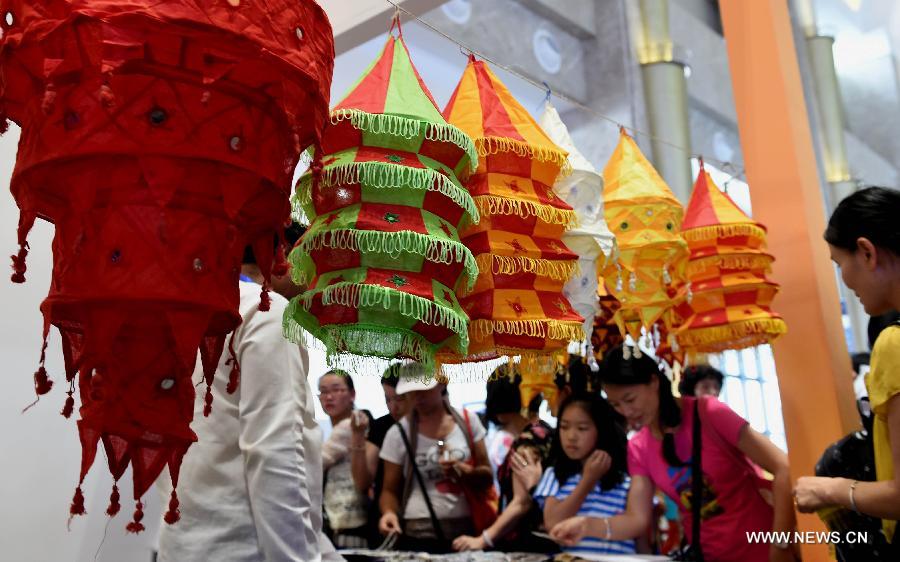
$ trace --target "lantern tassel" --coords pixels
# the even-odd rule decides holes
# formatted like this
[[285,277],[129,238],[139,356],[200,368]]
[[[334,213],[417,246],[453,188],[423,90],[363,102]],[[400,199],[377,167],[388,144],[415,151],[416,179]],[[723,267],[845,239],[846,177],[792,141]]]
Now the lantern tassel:
[[112,489],[110,497],[110,503],[106,511],[107,515],[112,517],[119,513],[121,507],[120,502],[120,496],[118,488],[116,483],[114,483]]
[[128,523],[126,527],[127,532],[136,534],[141,532],[145,530],[144,526],[141,522],[144,516],[143,509],[143,505],[141,501],[136,502],[136,508],[134,513],[132,522]]
[[240,366],[236,356],[236,353],[234,347],[234,337],[236,330],[232,332],[229,341],[229,352],[230,356],[225,365],[231,365],[231,370],[229,374],[229,380],[225,391],[229,394],[233,394],[236,390],[239,382],[240,372]]
[[180,503],[178,499],[177,492],[173,489],[170,499],[167,511],[164,516],[164,520],[167,524],[171,525],[180,520],[180,514],[179,507]]

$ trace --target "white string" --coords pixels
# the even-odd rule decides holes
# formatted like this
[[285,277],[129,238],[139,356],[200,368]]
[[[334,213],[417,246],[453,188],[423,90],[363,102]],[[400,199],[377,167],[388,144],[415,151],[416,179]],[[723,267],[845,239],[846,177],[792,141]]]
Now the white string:
[[548,86],[520,73],[509,66],[502,64],[475,50],[461,41],[453,37],[417,15],[400,5],[394,0],[384,0],[395,8],[395,18],[401,12],[458,46],[465,55],[472,54],[496,67],[500,68],[540,90],[544,92],[548,92],[578,109],[586,113],[615,125],[632,133],[632,136],[639,135],[669,146],[691,155],[692,158],[701,158],[705,161],[717,164],[719,168],[727,173],[726,168],[735,171],[726,183],[731,180],[744,178],[745,167],[738,169],[732,162],[719,160],[692,153],[686,148],[658,137],[648,132],[640,130],[632,126],[626,126],[618,120],[601,113],[564,94],[552,91]]

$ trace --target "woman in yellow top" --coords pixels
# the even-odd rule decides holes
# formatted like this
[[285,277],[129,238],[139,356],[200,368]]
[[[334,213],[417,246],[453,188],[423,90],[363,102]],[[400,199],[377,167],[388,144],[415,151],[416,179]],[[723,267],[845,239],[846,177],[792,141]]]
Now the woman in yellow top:
[[[882,519],[885,536],[900,552],[900,536],[894,536],[896,523],[900,516],[900,325],[893,325],[883,330],[876,341],[872,353],[871,370],[867,377],[869,399],[875,416],[873,437],[877,480],[873,482],[861,482],[840,478],[803,477],[798,480],[795,495],[799,511],[809,512],[832,506],[839,506]],[[829,245],[832,260],[839,266],[844,283],[858,295],[867,313],[873,317],[900,308],[900,191],[870,186],[843,199],[830,218],[824,237]]]

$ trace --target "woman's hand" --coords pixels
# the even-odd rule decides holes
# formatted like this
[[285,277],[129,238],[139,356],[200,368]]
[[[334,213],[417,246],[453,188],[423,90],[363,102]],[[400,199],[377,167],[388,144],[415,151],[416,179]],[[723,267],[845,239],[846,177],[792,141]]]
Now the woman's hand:
[[454,550],[459,552],[470,551],[477,551],[484,550],[486,545],[482,536],[475,537],[464,535],[458,537],[453,541],[452,546]]
[[796,562],[801,560],[798,549],[796,545],[792,545],[787,549],[780,549],[772,545],[769,550],[769,562]]
[[564,520],[554,525],[549,534],[554,541],[565,546],[573,546],[579,543],[584,538],[587,533],[588,528],[586,516],[576,516]]
[[584,463],[582,473],[582,477],[586,480],[596,483],[607,473],[611,466],[612,461],[611,457],[606,451],[600,450],[596,450],[588,456]]
[[380,533],[384,535],[397,534],[402,534],[402,529],[400,525],[399,518],[395,512],[390,511],[383,514],[380,519],[378,526]]
[[369,420],[367,415],[361,411],[357,410],[351,413],[351,429],[353,437],[355,438],[359,436],[364,440],[368,434],[369,426]]
[[519,480],[523,486],[525,490],[529,490],[537,485],[540,481],[543,471],[540,461],[537,456],[527,449],[523,449],[523,452],[514,452],[511,458],[511,466],[513,473],[513,478]]
[[850,480],[843,478],[811,477],[800,477],[794,490],[795,502],[798,510],[803,513],[807,513],[838,504],[833,499],[837,490],[844,489],[849,496]]

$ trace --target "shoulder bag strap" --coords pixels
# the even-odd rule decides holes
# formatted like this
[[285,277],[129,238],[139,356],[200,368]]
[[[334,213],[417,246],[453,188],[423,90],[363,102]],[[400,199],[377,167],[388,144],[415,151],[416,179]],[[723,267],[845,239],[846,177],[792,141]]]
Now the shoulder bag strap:
[[692,495],[691,499],[692,521],[692,529],[691,550],[696,561],[703,562],[701,543],[701,524],[702,516],[701,512],[703,503],[702,442],[701,421],[699,411],[699,399],[695,399],[694,406],[694,414],[692,434],[691,481]]
[[418,483],[428,510],[435,533],[438,539],[442,541],[446,540],[438,519],[435,512],[431,501],[429,497],[421,474],[416,465],[415,456],[412,451],[409,440],[401,424],[397,423],[403,441],[406,448],[409,461],[412,467],[412,470]]

